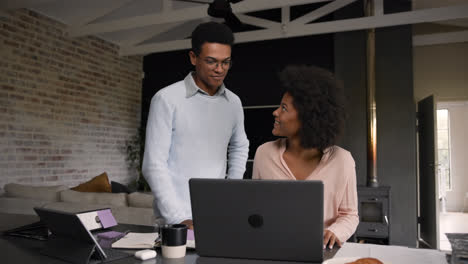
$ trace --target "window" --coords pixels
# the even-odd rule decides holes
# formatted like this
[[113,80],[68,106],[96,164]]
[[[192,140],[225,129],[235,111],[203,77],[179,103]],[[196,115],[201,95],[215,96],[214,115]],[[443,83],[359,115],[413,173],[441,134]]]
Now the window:
[[438,175],[439,179],[440,187],[445,187],[444,191],[451,190],[451,184],[452,182],[450,174],[450,148],[449,117],[449,113],[448,109],[437,109],[437,141],[438,167]]

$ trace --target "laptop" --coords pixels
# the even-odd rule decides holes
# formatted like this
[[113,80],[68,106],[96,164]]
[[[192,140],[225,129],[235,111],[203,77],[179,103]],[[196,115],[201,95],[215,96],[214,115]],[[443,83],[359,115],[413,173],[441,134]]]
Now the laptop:
[[133,254],[110,249],[102,248],[91,233],[83,224],[76,214],[55,210],[35,207],[34,209],[42,222],[46,224],[51,233],[47,241],[47,245],[41,253],[53,257],[77,264],[98,263],[107,262],[131,256]]
[[315,262],[321,263],[323,259],[323,183],[319,181],[296,181],[205,179],[192,178],[189,184],[197,254],[203,257],[237,258],[290,261]]
[[48,237],[50,234],[48,229],[46,225],[41,221],[37,221],[35,222],[8,230],[2,232],[3,235],[12,236],[41,240],[45,241]]

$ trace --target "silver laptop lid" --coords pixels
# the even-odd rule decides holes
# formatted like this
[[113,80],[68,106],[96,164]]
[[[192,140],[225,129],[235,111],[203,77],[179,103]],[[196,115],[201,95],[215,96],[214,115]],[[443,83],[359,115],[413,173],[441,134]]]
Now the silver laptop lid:
[[201,256],[275,260],[321,262],[323,258],[323,186],[322,181],[284,181],[250,180],[200,179],[191,179],[189,183],[197,253]]

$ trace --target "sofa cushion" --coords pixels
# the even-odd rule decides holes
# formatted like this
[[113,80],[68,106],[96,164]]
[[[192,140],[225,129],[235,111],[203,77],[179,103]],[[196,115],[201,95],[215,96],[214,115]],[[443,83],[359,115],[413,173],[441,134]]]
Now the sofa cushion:
[[[154,212],[152,208],[147,208],[125,207],[113,207],[111,210],[113,215],[119,224],[133,224],[142,225],[153,226],[159,223],[157,217],[155,217]],[[160,217],[159,220],[163,220]]]
[[105,205],[116,206],[127,206],[127,201],[125,193],[103,193],[85,192],[81,192],[70,190],[65,190],[60,193],[60,197],[61,201],[66,202],[80,203],[93,204]]
[[53,202],[60,200],[59,192],[65,190],[69,188],[63,185],[51,186],[36,186],[24,185],[13,183],[9,183],[4,186],[5,196],[10,197],[26,198],[31,199],[45,201],[49,201]]
[[43,200],[30,199],[11,197],[0,197],[0,213],[14,214],[35,215],[34,207],[42,207],[48,203],[51,203]]
[[147,193],[136,192],[129,194],[128,193],[127,199],[128,197],[128,203],[130,207],[147,208],[153,208],[153,203],[154,197],[151,193]]
[[106,172],[103,172],[103,173],[95,177],[90,180],[79,185],[75,187],[71,188],[71,190],[82,192],[108,192],[110,193],[112,191],[111,186],[109,182],[108,177]]
[[119,224],[131,224],[153,226],[163,222],[162,218],[155,216],[152,208],[145,208],[123,207],[112,207],[108,205],[102,205],[81,203],[61,202],[55,202],[44,205],[44,208],[52,209],[72,213],[77,213],[81,212],[94,210],[111,207],[112,214]]
[[49,203],[44,205],[43,208],[52,209],[60,211],[63,211],[71,213],[76,213],[95,210],[106,208],[111,208],[111,205],[95,204],[82,203],[72,202],[52,202],[54,203]]

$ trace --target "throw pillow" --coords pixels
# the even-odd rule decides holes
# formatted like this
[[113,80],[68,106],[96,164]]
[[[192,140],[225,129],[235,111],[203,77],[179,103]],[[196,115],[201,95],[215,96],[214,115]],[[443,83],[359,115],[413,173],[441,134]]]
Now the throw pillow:
[[111,181],[111,185],[112,193],[131,193],[130,189],[126,186],[122,184],[117,182]]
[[108,177],[106,172],[103,172],[103,173],[95,177],[90,180],[75,187],[71,188],[71,190],[82,192],[111,192],[111,186],[109,183]]

